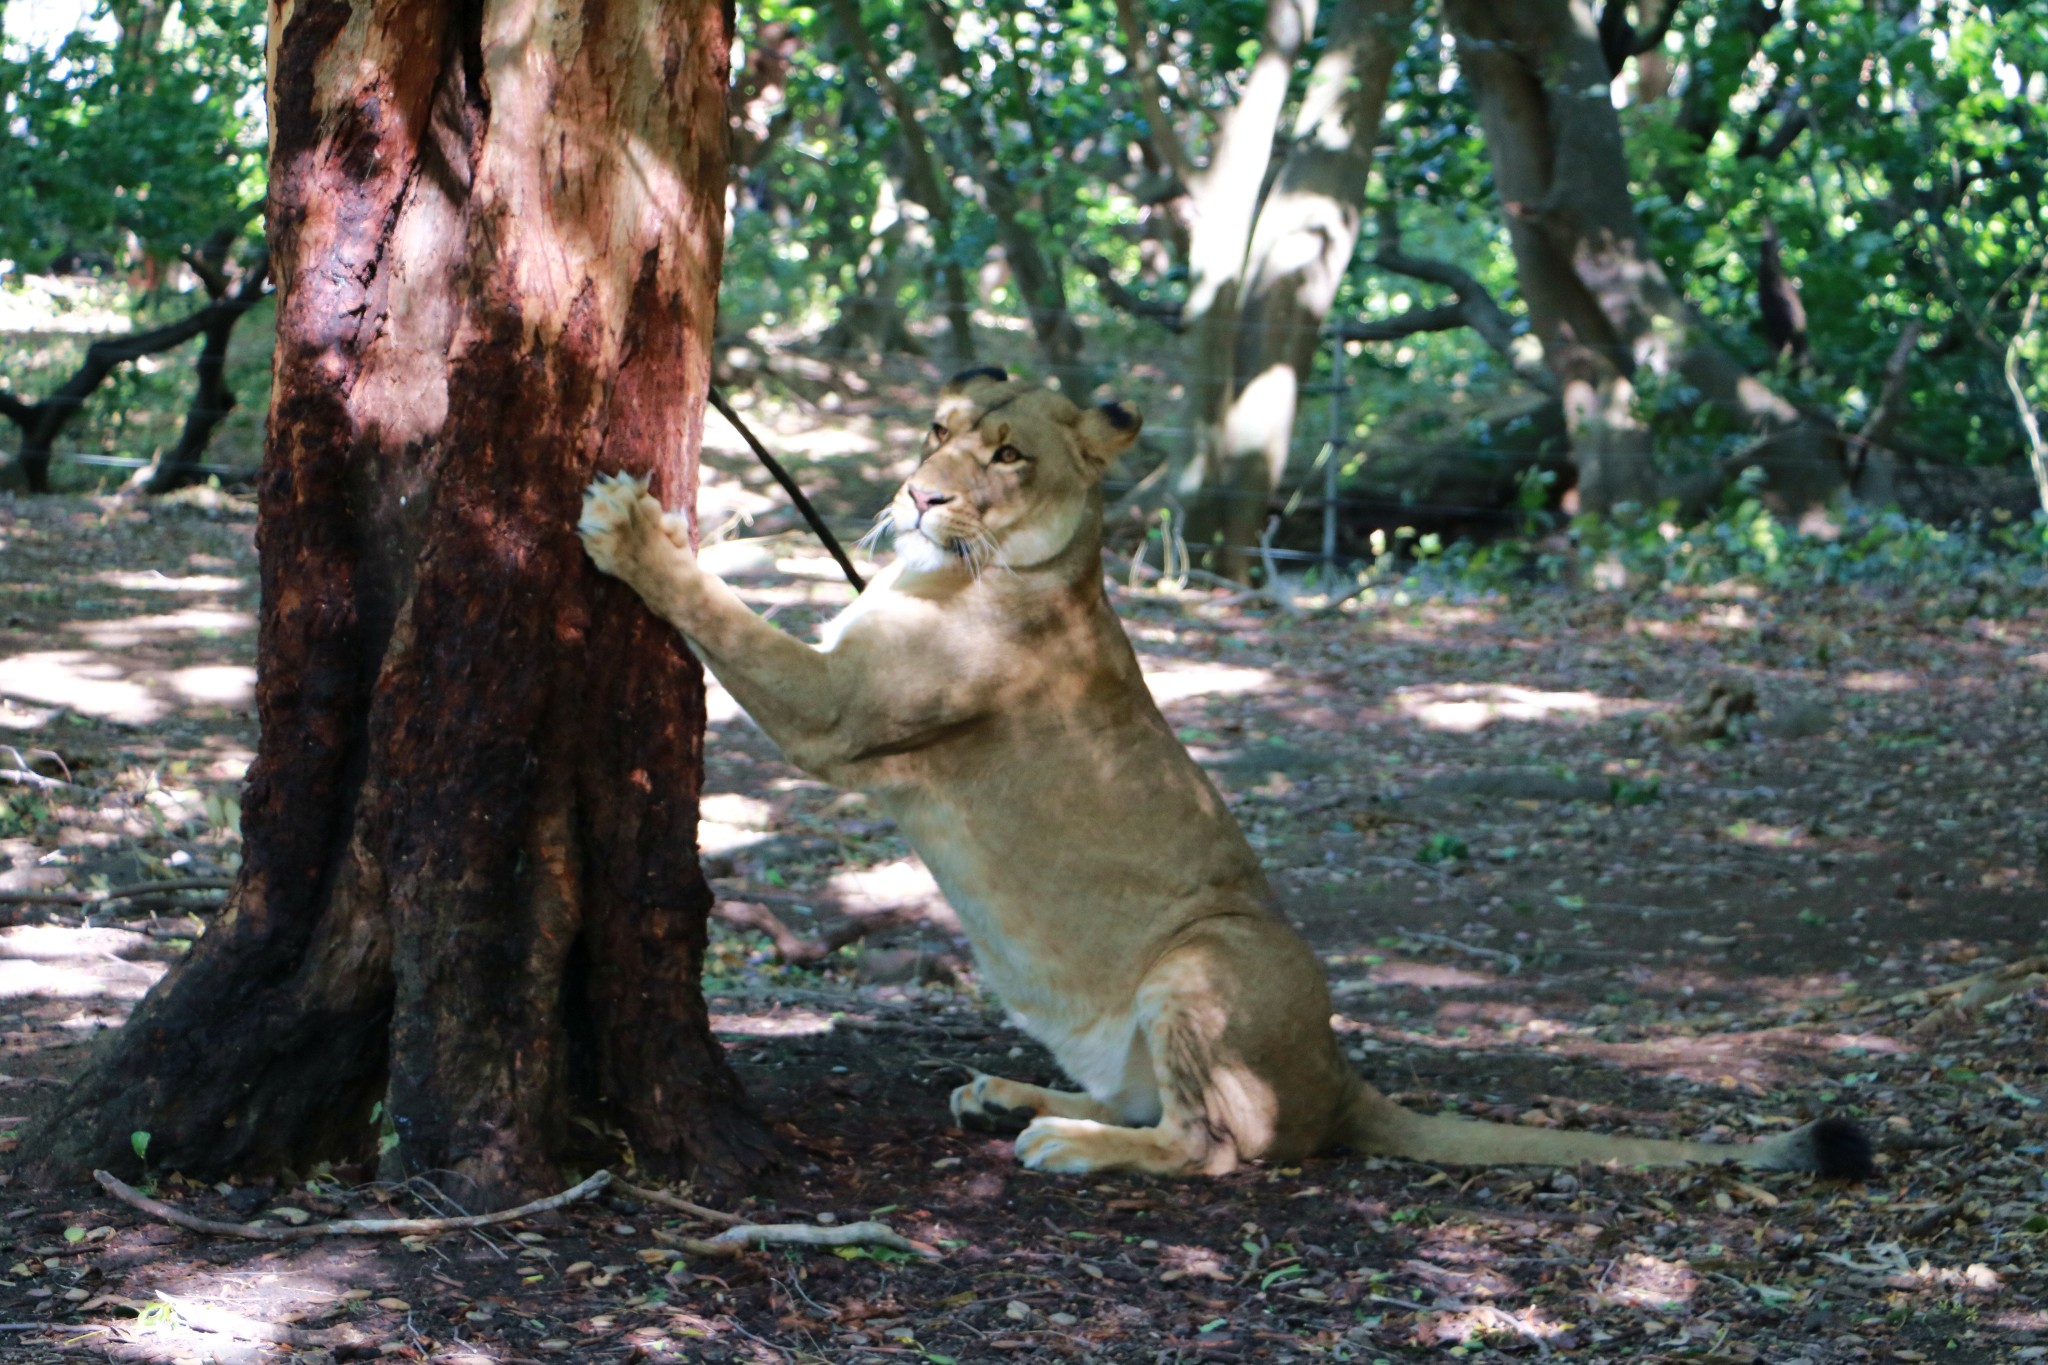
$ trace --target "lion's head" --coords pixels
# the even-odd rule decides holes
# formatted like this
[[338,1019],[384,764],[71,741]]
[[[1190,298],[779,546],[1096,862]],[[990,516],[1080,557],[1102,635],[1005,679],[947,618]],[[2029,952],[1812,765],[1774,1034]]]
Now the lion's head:
[[1056,391],[1010,378],[1001,368],[985,367],[958,373],[943,389],[921,462],[887,510],[898,554],[913,569],[929,571],[954,564],[976,572],[993,565],[1025,570],[1060,555],[1100,511],[1095,491],[1112,460],[1135,441],[1143,420],[1135,408],[1114,402],[1084,411]]

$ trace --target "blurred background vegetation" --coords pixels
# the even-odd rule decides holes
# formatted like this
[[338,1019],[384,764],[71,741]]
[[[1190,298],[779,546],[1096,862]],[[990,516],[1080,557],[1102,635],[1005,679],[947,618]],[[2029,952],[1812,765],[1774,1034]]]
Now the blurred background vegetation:
[[[1262,533],[1281,554],[1366,556],[1398,524],[1443,538],[1525,535],[1584,510],[1695,519],[1750,501],[1784,517],[1857,500],[1939,521],[1993,512],[2024,522],[2038,502],[2026,415],[2044,402],[2048,29],[2032,4],[1910,0],[1721,0],[1323,5],[1206,0],[979,3],[975,0],[775,0],[740,8],[733,63],[730,219],[718,357],[722,383],[803,404],[822,422],[845,404],[885,406],[961,363],[993,361],[1146,406],[1148,439],[1116,484],[1130,536],[1177,534],[1243,572]],[[18,1],[0,10],[4,140],[0,147],[0,395],[15,418],[75,377],[92,342],[188,318],[261,272],[264,129],[261,0]],[[197,341],[116,364],[55,439],[57,487],[91,486],[152,460],[178,447],[198,391]],[[237,402],[205,447],[205,471],[247,469],[259,461],[271,318],[259,300],[232,330],[222,380]],[[1769,395],[1766,412],[1719,395],[1699,365]],[[1594,450],[1626,452],[1628,478],[1596,486]]]

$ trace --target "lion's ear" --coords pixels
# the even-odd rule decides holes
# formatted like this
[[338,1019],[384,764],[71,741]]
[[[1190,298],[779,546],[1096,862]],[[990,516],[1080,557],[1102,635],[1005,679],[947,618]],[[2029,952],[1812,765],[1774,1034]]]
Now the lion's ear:
[[1142,427],[1143,416],[1135,406],[1121,402],[1109,402],[1082,412],[1077,425],[1083,454],[1098,465],[1106,466],[1135,442]]
[[956,373],[947,380],[941,391],[942,397],[957,396],[966,393],[971,386],[981,383],[1007,383],[1011,377],[1003,367],[990,365],[967,368]]

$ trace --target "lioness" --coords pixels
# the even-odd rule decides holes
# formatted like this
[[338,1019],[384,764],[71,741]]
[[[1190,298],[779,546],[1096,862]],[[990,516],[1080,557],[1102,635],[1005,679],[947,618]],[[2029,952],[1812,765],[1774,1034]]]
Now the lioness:
[[1083,411],[1058,393],[977,368],[945,386],[920,464],[890,504],[897,558],[810,646],[762,620],[694,559],[685,524],[624,475],[591,485],[579,529],[590,558],[680,630],[730,692],[797,766],[829,783],[865,792],[894,818],[959,913],[987,979],[1020,1025],[1049,1048],[1080,1091],[1053,1090],[979,1073],[950,1098],[957,1121],[987,1128],[1027,1120],[1014,1149],[1025,1166],[1060,1172],[1224,1173],[1249,1160],[1287,1161],[1338,1148],[1454,1164],[1737,1161],[1756,1167],[1857,1175],[1869,1167],[1869,1144],[1851,1123],[1830,1119],[1763,1143],[1735,1146],[1603,1136],[1414,1114],[1388,1100],[1349,1069],[1331,1029],[1331,1003],[1317,958],[1277,912],[1259,861],[1218,792],[1164,722],[1103,588],[1100,479],[1139,433],[1140,414],[1115,402]]

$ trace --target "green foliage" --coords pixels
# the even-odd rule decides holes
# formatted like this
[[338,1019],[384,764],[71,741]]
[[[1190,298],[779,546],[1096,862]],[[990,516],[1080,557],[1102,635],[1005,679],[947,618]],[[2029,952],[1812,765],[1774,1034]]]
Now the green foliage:
[[40,270],[61,253],[98,253],[123,266],[138,264],[137,256],[164,262],[227,227],[241,229],[260,204],[264,185],[263,60],[264,4],[259,0],[182,0],[155,31],[125,28],[103,11],[48,51],[10,45],[0,56],[0,82],[7,119],[0,147],[0,255]]
[[[1723,341],[1760,372],[1771,367],[1756,321],[1758,242],[1768,219],[1783,235],[1785,269],[1798,280],[1813,352],[1809,374],[1776,376],[1855,429],[1878,401],[1885,364],[1912,321],[1926,328],[1908,377],[1905,428],[1918,446],[1981,463],[2013,455],[2018,431],[1997,370],[2024,296],[2012,286],[2048,255],[2048,179],[2040,105],[2048,92],[2048,30],[2027,6],[1977,6],[1942,0],[1929,7],[1870,6],[1848,0],[1804,2],[1755,38],[1737,0],[1719,0],[1688,12],[1666,47],[1683,65],[1681,83],[1704,82],[1713,92],[1633,105],[1624,111],[1639,209],[1657,251]],[[1697,427],[1686,387],[1674,381],[1655,393],[1665,445],[1721,454],[1747,440],[1747,433]],[[1694,102],[1728,111],[1707,144],[1699,147],[1673,109]],[[1797,116],[1808,125],[1773,159],[1772,140]]]

